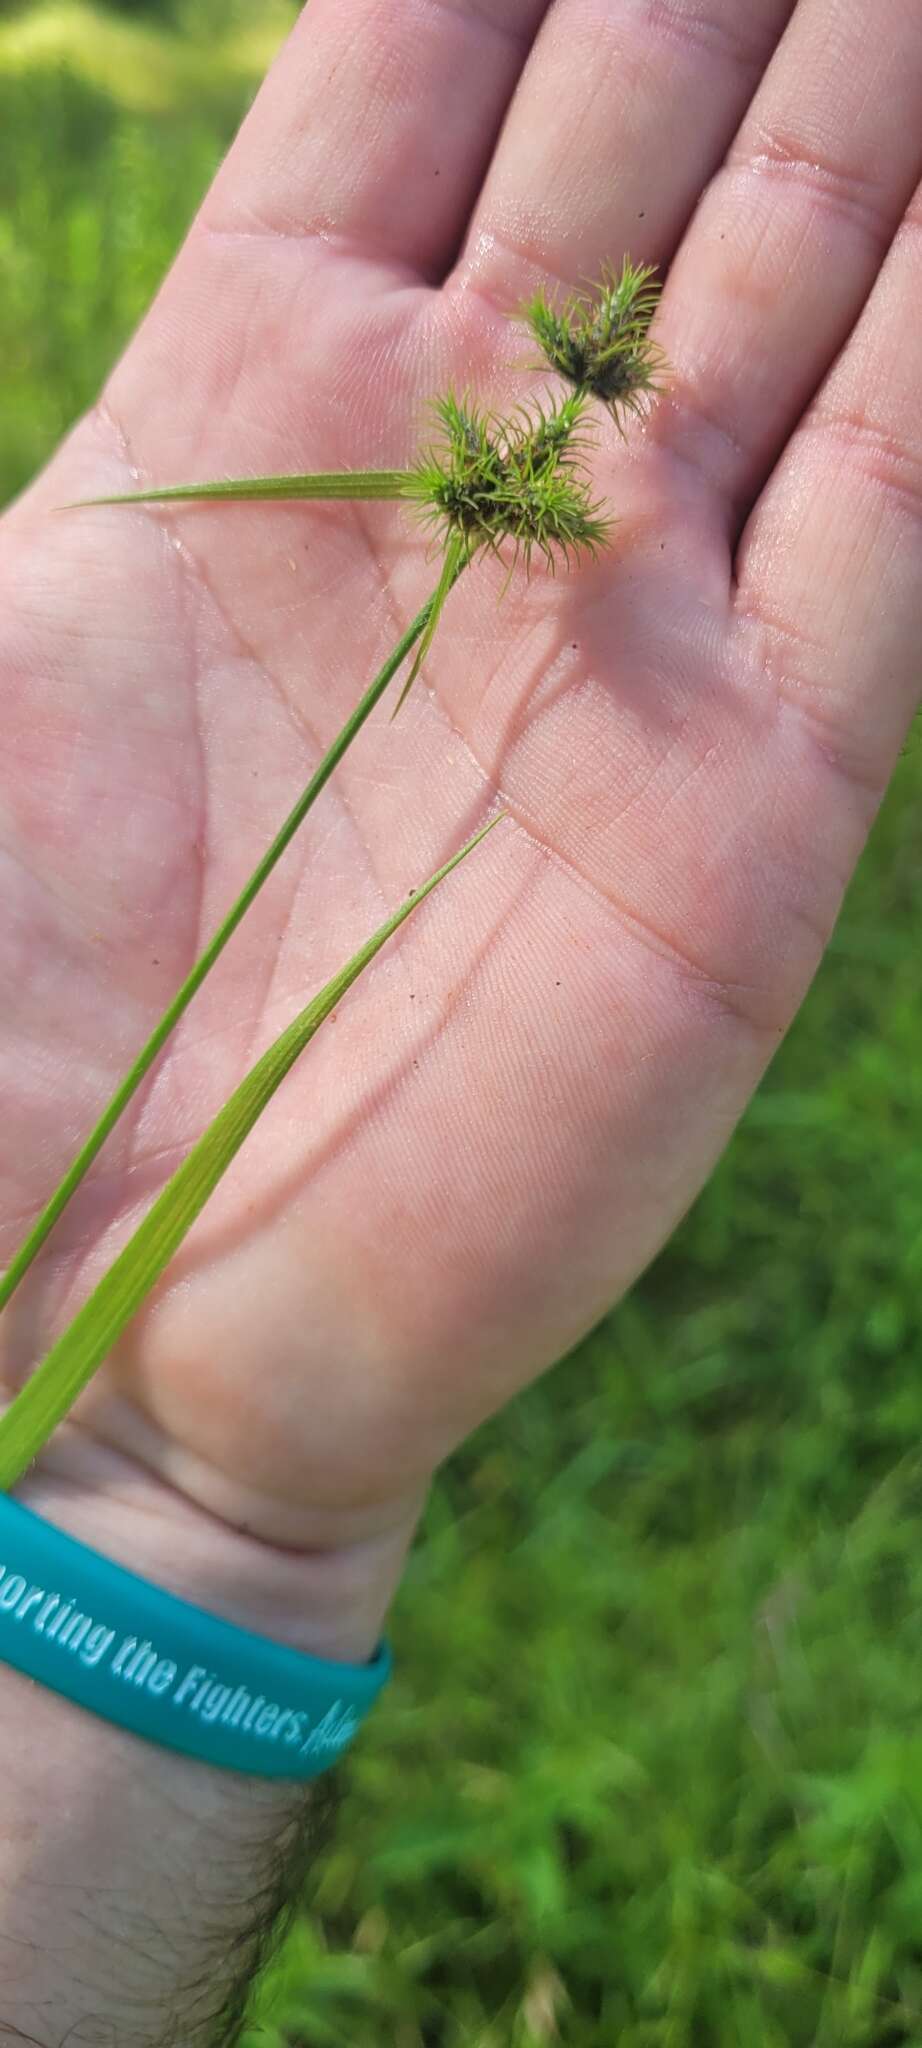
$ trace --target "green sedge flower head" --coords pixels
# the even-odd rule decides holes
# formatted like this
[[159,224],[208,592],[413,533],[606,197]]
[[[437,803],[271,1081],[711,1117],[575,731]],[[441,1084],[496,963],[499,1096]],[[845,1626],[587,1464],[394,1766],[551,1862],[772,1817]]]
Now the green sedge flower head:
[[451,393],[436,402],[435,411],[441,430],[440,441],[409,474],[407,494],[417,502],[445,545],[452,539],[467,559],[482,546],[495,551],[507,540],[529,568],[536,550],[552,570],[561,555],[567,562],[582,552],[596,553],[610,538],[611,524],[592,497],[589,482],[579,468],[579,457],[586,444],[586,395],[575,391],[561,402],[531,411],[520,409],[508,420],[489,415]]
[[627,413],[642,413],[649,399],[661,386],[666,360],[660,347],[650,338],[650,327],[661,292],[652,266],[634,266],[626,257],[619,275],[606,267],[596,288],[572,294],[559,306],[540,290],[522,310],[521,319],[541,350],[544,362],[580,391],[596,398],[607,407],[621,430]]

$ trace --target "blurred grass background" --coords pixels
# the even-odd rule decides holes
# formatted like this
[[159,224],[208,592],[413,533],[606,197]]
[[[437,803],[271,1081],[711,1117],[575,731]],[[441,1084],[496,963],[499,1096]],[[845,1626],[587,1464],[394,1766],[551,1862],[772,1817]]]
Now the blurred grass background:
[[[922,2041],[922,1207],[919,902],[922,885],[922,750],[910,742],[818,982],[722,1165],[665,1255],[579,1351],[474,1438],[439,1477],[392,1624],[397,1676],[342,1774],[339,1817],[285,1951],[255,1991],[246,2048],[624,2048],[873,2048]],[[88,399],[143,310],[293,10],[286,0],[157,0],[111,7],[0,4],[0,498],[21,487]]]

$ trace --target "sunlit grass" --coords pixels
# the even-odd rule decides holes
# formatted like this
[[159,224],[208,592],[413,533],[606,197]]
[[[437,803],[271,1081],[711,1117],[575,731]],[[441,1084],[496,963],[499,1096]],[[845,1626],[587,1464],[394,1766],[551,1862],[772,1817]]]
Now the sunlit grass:
[[210,10],[203,15],[201,36],[193,34],[194,12],[188,12],[189,28],[185,34],[107,11],[78,0],[43,0],[43,4],[29,6],[0,21],[0,74],[11,80],[27,80],[64,68],[75,81],[114,98],[125,111],[143,114],[169,113],[185,103],[219,103],[229,89],[247,89],[263,75],[298,9],[287,0],[255,8],[250,23],[238,20],[217,34]]

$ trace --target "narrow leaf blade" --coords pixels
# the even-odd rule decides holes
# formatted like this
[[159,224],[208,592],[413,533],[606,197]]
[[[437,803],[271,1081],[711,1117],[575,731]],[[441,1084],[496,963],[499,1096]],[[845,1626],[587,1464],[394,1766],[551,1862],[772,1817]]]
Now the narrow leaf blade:
[[95,507],[195,500],[213,501],[396,500],[407,495],[408,476],[404,471],[383,471],[310,473],[210,481],[153,488],[81,500],[60,508],[65,511]]
[[403,903],[291,1023],[240,1084],[169,1181],[126,1246],[0,1420],[0,1488],[8,1490],[28,1467],[107,1355],[161,1275],[272,1097],[320,1026],[394,932],[500,822],[496,816]]
[[422,635],[408,676],[403,686],[391,716],[391,722],[398,715],[419,673],[424,659],[432,643],[438,622],[448,596],[467,559],[463,543],[458,535],[452,535],[446,548],[440,579],[433,597],[427,622]]
[[0,1313],[6,1306],[153,1063],[345,753],[425,627],[434,598],[434,593],[417,615],[337,735],[244,888],[159,1021],[12,1260],[0,1279]]

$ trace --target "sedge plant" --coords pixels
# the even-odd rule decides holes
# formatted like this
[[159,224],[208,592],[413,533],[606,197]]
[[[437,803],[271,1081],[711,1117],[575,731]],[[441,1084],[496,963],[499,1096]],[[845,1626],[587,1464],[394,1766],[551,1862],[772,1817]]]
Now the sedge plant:
[[[178,484],[87,500],[85,505],[136,505],[187,501],[402,501],[414,509],[429,530],[442,566],[434,589],[357,703],[237,898],[159,1020],[0,1280],[0,1312],[8,1302],[179,1021],[370,714],[410,655],[414,655],[395,707],[395,716],[419,672],[454,584],[480,553],[498,554],[529,573],[536,556],[551,572],[594,556],[611,541],[615,524],[595,500],[585,466],[592,401],[602,403],[620,427],[658,389],[665,364],[649,330],[658,298],[652,269],[625,261],[619,274],[606,270],[597,286],[557,304],[542,291],[519,315],[548,367],[570,386],[565,396],[501,418],[450,392],[435,402],[438,437],[407,470],[349,471]],[[326,1017],[395,930],[499,822],[496,817],[404,903],[295,1019],[245,1078],[160,1193],[137,1230],[0,1420],[0,1488],[8,1489],[33,1461],[159,1278],[278,1086]]]

